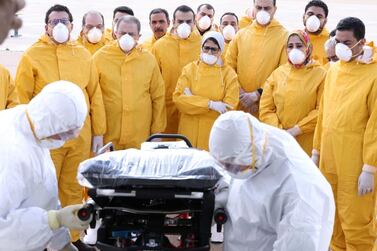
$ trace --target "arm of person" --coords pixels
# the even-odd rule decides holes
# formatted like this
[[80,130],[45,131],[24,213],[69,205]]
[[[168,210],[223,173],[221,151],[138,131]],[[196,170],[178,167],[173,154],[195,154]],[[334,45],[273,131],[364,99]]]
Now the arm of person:
[[237,68],[238,50],[238,36],[236,35],[234,39],[230,42],[227,52],[225,56],[225,63],[231,67],[235,72],[237,72]]
[[363,154],[363,158],[364,164],[377,168],[377,130],[377,80],[375,80],[373,84],[372,88],[369,94],[367,102],[369,117],[366,127],[364,135]]
[[318,111],[318,117],[317,122],[314,133],[313,142],[313,151],[314,153],[319,155],[320,154],[321,144],[322,130],[323,112],[323,100],[324,96],[322,95],[320,99],[320,103]]
[[92,131],[93,136],[100,136],[105,134],[106,130],[106,118],[104,105],[102,95],[101,89],[99,83],[99,74],[95,65],[94,61],[92,59],[91,64],[91,74],[89,82],[86,88],[87,93],[89,98],[89,114],[91,119]]
[[152,115],[151,134],[159,133],[164,131],[166,127],[167,122],[167,118],[165,102],[165,88],[164,81],[161,74],[159,69],[157,63],[156,64],[153,71],[150,88],[150,92],[152,103]]
[[[38,207],[34,207],[20,208],[21,203],[27,199],[30,190],[35,184],[31,173],[33,160],[25,157],[27,154],[20,158],[18,149],[14,146],[2,146],[0,150],[2,152],[0,170],[0,242],[2,247],[13,247],[18,250],[34,250],[46,246],[52,239],[55,234],[51,229],[48,222],[48,213],[45,209]],[[61,244],[54,246],[61,248],[65,246],[69,240],[65,243],[60,242],[55,244]]]
[[21,104],[27,104],[32,98],[35,86],[35,76],[31,60],[27,54],[25,53],[22,57],[20,61],[19,65],[17,69],[15,81],[16,85],[16,89],[18,94],[19,100]]
[[190,88],[190,84],[194,76],[190,76],[190,72],[187,69],[187,67],[185,67],[182,72],[181,76],[179,77],[175,91],[173,94],[173,101],[177,107],[180,112],[191,115],[197,115],[207,113],[209,112],[209,107],[208,109],[210,99],[208,98],[195,95],[188,96],[184,94],[185,88]]
[[8,109],[16,106],[19,104],[19,100],[17,92],[15,87],[15,83],[11,76],[10,75],[9,71],[6,71],[6,83],[8,83],[8,95],[6,104],[6,108],[8,108]]
[[262,122],[278,128],[282,129],[283,127],[277,115],[277,109],[273,96],[274,91],[275,87],[275,81],[273,75],[271,75],[267,80],[264,86],[263,92],[260,100],[259,117],[259,118]]
[[239,100],[240,86],[238,80],[237,74],[235,73],[233,69],[229,69],[231,70],[225,76],[224,82],[226,87],[225,91],[225,95],[223,101],[225,103],[229,105],[234,109],[238,106]]
[[309,112],[307,116],[297,123],[297,125],[300,129],[302,134],[310,133],[314,132],[318,119],[319,108],[323,92],[324,84],[324,79],[318,87],[316,95],[316,108]]

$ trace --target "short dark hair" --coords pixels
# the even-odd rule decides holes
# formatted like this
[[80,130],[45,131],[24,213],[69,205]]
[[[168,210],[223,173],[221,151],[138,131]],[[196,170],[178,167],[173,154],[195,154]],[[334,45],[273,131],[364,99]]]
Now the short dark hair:
[[115,8],[113,12],[113,20],[117,12],[119,12],[127,14],[131,16],[134,16],[134,13],[132,9],[126,6],[120,6],[116,8]]
[[[276,0],[273,0],[273,5],[276,6]],[[255,0],[254,0],[254,4],[255,2]]]
[[177,12],[179,11],[185,13],[190,12],[194,15],[192,16],[195,17],[195,13],[194,13],[193,9],[186,5],[182,5],[178,7],[177,7],[174,12],[173,15],[173,20],[175,20],[176,11]]
[[355,17],[348,17],[339,21],[339,22],[336,27],[336,30],[339,31],[352,31],[354,35],[357,40],[360,40],[365,38],[365,26],[363,22],[359,19]]
[[70,11],[67,6],[57,4],[51,7],[50,7],[46,13],[45,18],[45,24],[48,24],[49,19],[49,15],[53,12],[65,12],[67,13],[69,17],[69,21],[72,22],[73,22],[73,17]]
[[206,9],[210,10],[214,10],[213,11],[215,14],[215,9],[214,8],[211,4],[205,3],[207,4],[202,4],[198,6],[197,10],[197,14],[203,6],[207,8]]
[[227,12],[223,14],[220,19],[220,25],[222,22],[222,20],[224,16],[230,15],[235,17],[237,21],[238,24],[239,22],[238,16],[234,13],[232,12]]
[[85,13],[82,20],[82,26],[85,26],[86,22],[85,21],[88,14],[99,14],[101,16],[102,20],[102,24],[104,25],[104,18],[103,14],[97,11],[90,11],[86,13]]
[[165,15],[168,22],[169,22],[169,15],[167,10],[161,8],[157,8],[155,9],[154,9],[150,12],[149,17],[150,22],[151,20],[151,16],[155,14],[163,14]]
[[328,17],[329,11],[328,7],[325,2],[324,2],[320,0],[312,0],[306,5],[305,10],[305,14],[309,8],[315,6],[313,7],[318,7],[323,9],[325,13],[325,17]]
[[329,34],[330,39],[331,37],[335,37],[336,33],[336,29],[332,30]]

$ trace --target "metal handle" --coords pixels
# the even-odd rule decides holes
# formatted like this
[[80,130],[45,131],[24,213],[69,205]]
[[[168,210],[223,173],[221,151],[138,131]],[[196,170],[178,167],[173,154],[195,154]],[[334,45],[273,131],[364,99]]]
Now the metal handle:
[[184,140],[188,147],[192,148],[192,145],[188,138],[183,135],[179,134],[153,134],[145,141],[147,142],[151,142],[152,140],[157,138],[162,139],[179,139]]

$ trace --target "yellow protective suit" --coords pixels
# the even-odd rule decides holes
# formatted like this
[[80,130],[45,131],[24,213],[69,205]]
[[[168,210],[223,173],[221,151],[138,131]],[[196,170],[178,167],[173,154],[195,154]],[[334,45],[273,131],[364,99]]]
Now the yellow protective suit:
[[172,99],[173,92],[175,91],[177,81],[182,72],[183,67],[189,63],[199,59],[201,48],[201,37],[198,32],[193,32],[188,39],[184,40],[171,33],[167,33],[164,37],[158,40],[152,48],[152,52],[156,58],[165,83],[165,94],[167,118],[167,126],[164,133],[177,133],[178,129],[179,115],[178,111]]
[[320,34],[316,35],[315,35],[308,33],[310,40],[313,46],[313,50],[312,55],[314,60],[318,61],[321,65],[324,65],[328,63],[328,60],[324,45],[325,45],[325,43],[329,38],[329,33],[327,29],[323,29],[323,30]]
[[224,49],[222,55],[222,60],[225,62],[227,50],[228,50],[230,42],[228,43],[225,42],[224,45]]
[[317,121],[320,101],[322,94],[324,81],[326,74],[325,70],[320,66],[318,62],[314,61],[303,68],[298,69],[287,63],[275,70],[267,80],[264,86],[264,90],[260,100],[259,119],[263,122],[282,129],[286,130],[298,125],[303,133],[295,138],[309,156],[311,155],[313,144],[313,136]]
[[253,22],[252,24],[238,32],[230,44],[226,56],[226,63],[234,69],[238,75],[240,86],[245,92],[252,92],[263,86],[265,82],[272,72],[281,65],[287,62],[286,44],[288,33],[286,29],[276,20],[272,20],[270,24],[266,27],[260,26],[257,22]]
[[253,19],[251,17],[247,16],[243,16],[239,21],[239,28],[241,29],[245,28],[250,25],[253,21]]
[[[208,151],[208,144],[210,131],[214,122],[220,114],[217,112],[209,110],[208,105],[209,101],[221,101],[235,107],[237,106],[239,99],[239,86],[236,73],[228,66],[210,66],[200,61],[196,61],[189,64],[183,68],[182,74],[179,79],[173,96],[173,100],[180,112],[180,119],[178,133],[185,135],[196,148]],[[187,96],[183,93],[186,87],[192,91],[193,96]]]
[[105,30],[104,34],[105,42],[108,43],[114,41],[114,39],[112,35],[112,29],[108,28],[106,29]]
[[19,104],[19,101],[17,93],[14,82],[8,70],[4,67],[0,65],[0,110],[11,108]]
[[320,107],[319,116],[314,138],[314,148],[320,151],[320,168],[322,172],[332,186],[337,207],[334,230],[331,248],[334,251],[352,250],[361,251],[372,250],[376,237],[373,227],[373,221],[375,201],[375,192],[362,196],[358,196],[358,180],[364,163],[377,167],[377,62],[367,65],[353,61],[348,63],[344,62],[338,62],[329,69],[325,82],[323,96]]
[[107,43],[104,35],[101,40],[101,41],[95,44],[90,43],[85,36],[81,35],[80,35],[77,40],[77,42],[85,47],[91,54],[92,55],[97,51],[103,47]]
[[143,46],[144,49],[150,52],[152,52],[152,48],[155,43],[158,40],[152,35],[151,37],[144,41]]
[[[82,203],[82,189],[78,183],[76,177],[79,163],[90,157],[91,135],[102,135],[106,132],[105,115],[101,91],[97,82],[94,82],[92,70],[91,55],[83,46],[79,45],[75,42],[70,42],[64,45],[55,45],[47,35],[43,35],[32,47],[25,51],[21,59],[17,70],[16,79],[16,86],[21,103],[27,103],[35,96],[39,93],[46,84],[59,80],[67,80],[73,82],[82,88],[88,105],[89,113],[79,137],[73,140],[68,141],[63,147],[51,151],[51,156],[55,165],[59,189],[59,197],[63,207],[72,204]],[[72,240],[75,241],[80,237],[78,232],[71,232]]]
[[104,137],[104,143],[113,142],[116,149],[138,148],[151,134],[163,132],[166,126],[166,117],[164,87],[164,83],[156,61],[152,55],[140,46],[134,49],[127,56],[119,47],[117,41],[113,41],[94,55],[93,60],[98,72],[98,78],[102,90],[104,103],[106,111],[107,132]]

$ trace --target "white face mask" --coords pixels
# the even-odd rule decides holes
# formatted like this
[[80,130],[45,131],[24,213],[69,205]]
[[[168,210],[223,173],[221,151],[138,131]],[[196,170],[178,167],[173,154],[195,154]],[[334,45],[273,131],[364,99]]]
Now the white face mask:
[[57,42],[61,44],[62,44],[68,41],[69,37],[69,31],[67,27],[63,24],[61,23],[59,23],[53,28],[52,33],[53,39]]
[[198,23],[199,28],[202,30],[207,30],[211,25],[211,19],[206,15],[207,16],[203,16],[202,19],[201,17]]
[[40,140],[40,142],[39,142],[42,148],[46,148],[52,150],[52,149],[56,149],[62,147],[65,143],[65,141],[63,140],[47,139],[42,139],[44,140]]
[[103,34],[101,30],[95,27],[93,28],[88,32],[87,37],[89,42],[93,44],[95,44],[101,41],[102,37]]
[[134,39],[130,35],[126,34],[119,39],[119,45],[122,50],[126,52],[127,52],[131,51],[134,47],[136,43]]
[[306,29],[310,32],[314,33],[318,31],[319,30],[321,25],[320,21],[317,16],[313,15],[309,17],[306,21]]
[[298,49],[295,48],[290,51],[288,56],[291,63],[295,65],[299,65],[304,63],[306,59],[306,57],[305,53]]
[[263,10],[259,11],[256,15],[256,19],[259,24],[263,26],[263,25],[267,25],[270,21],[271,19],[271,15],[267,12]]
[[218,59],[218,57],[207,53],[201,53],[201,60],[205,63],[209,65],[213,65],[217,63]]
[[186,23],[184,23],[180,24],[177,28],[177,35],[182,39],[186,39],[190,36],[191,32],[191,26]]
[[225,39],[230,41],[231,40],[233,39],[236,33],[235,28],[233,26],[229,25],[228,25],[224,27],[222,32]]
[[343,61],[348,62],[352,59],[353,54],[351,49],[347,46],[341,43],[337,43],[335,47],[335,53],[338,58]]

